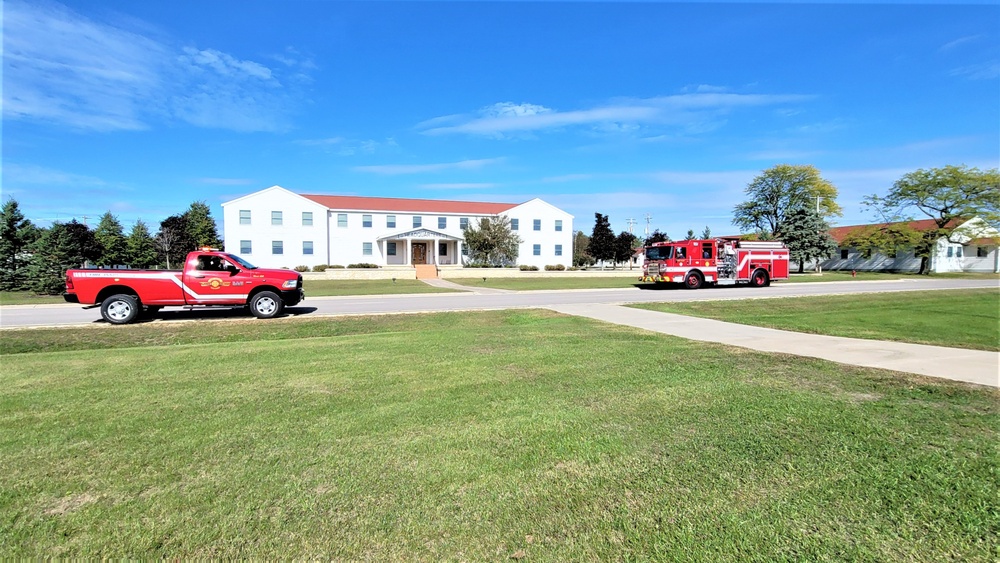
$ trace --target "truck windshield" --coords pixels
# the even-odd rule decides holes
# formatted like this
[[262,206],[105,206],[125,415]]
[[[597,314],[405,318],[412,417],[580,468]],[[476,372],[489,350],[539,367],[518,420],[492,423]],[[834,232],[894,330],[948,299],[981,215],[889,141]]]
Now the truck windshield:
[[245,269],[251,269],[249,270],[257,269],[257,267],[246,261],[236,256],[232,255],[227,255],[228,259],[238,264]]
[[673,249],[673,246],[658,246],[654,247],[646,247],[646,258],[650,260],[667,260],[671,258]]

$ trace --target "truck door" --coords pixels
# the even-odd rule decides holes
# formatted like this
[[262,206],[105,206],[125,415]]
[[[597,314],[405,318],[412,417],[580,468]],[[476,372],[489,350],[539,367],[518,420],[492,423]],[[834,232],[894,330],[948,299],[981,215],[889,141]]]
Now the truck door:
[[225,304],[238,303],[245,294],[244,283],[236,283],[239,270],[222,256],[211,254],[198,254],[186,264],[184,281],[186,302],[190,304],[210,304],[214,303]]

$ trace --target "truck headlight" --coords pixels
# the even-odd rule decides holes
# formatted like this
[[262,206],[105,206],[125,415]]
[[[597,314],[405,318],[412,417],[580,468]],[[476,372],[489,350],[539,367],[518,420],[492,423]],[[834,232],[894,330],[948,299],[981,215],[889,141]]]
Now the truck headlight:
[[282,288],[285,289],[295,289],[297,286],[297,280],[293,279],[291,280],[287,280],[282,284]]

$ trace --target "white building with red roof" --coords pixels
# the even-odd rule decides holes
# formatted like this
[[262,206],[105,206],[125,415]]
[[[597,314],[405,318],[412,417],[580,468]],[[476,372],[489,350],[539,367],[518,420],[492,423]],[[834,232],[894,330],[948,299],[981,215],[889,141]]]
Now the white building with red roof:
[[347,266],[362,263],[390,266],[434,265],[440,267],[460,267],[468,261],[463,232],[466,226],[482,218],[503,215],[510,219],[512,229],[521,239],[517,264],[541,267],[548,265],[572,266],[573,216],[537,198],[519,204],[438,200],[326,195],[297,194],[279,186],[272,187],[223,203],[223,230],[226,250],[262,267],[314,266],[323,264]]

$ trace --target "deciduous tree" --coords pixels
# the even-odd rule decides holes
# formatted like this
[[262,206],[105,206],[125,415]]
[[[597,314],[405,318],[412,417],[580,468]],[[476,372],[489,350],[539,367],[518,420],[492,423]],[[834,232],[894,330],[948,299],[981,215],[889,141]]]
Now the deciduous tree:
[[982,170],[965,166],[948,165],[941,168],[922,169],[906,174],[894,183],[886,196],[871,195],[864,199],[864,205],[882,217],[887,224],[912,220],[915,212],[934,221],[935,228],[916,233],[900,227],[892,231],[872,232],[873,238],[868,241],[861,239],[855,241],[878,249],[880,245],[904,243],[915,240],[914,251],[921,259],[920,273],[928,272],[928,261],[939,238],[947,238],[955,242],[984,235],[983,229],[976,228],[954,231],[959,224],[975,217],[982,219],[986,225],[1000,226],[1000,175],[997,168]]
[[577,231],[574,237],[573,260],[573,266],[578,267],[583,267],[594,263],[594,259],[586,252],[591,238],[581,231]]
[[515,264],[519,253],[519,246],[522,241],[519,236],[512,231],[509,218],[503,215],[479,219],[478,224],[472,221],[464,231],[465,244],[468,249],[469,259],[472,264],[483,264],[497,267]]
[[751,198],[734,208],[733,224],[746,231],[758,232],[774,237],[780,237],[781,228],[787,214],[793,210],[810,205],[819,206],[821,217],[837,216],[841,215],[841,208],[836,202],[838,191],[834,185],[821,177],[819,172],[814,166],[781,164],[764,171],[749,184],[744,192]]
[[614,249],[614,264],[628,262],[631,270],[631,260],[638,240],[631,232],[623,231],[615,238]]
[[666,233],[662,232],[657,228],[653,233],[648,236],[644,241],[644,246],[650,246],[654,243],[659,242],[669,242],[671,239]]

